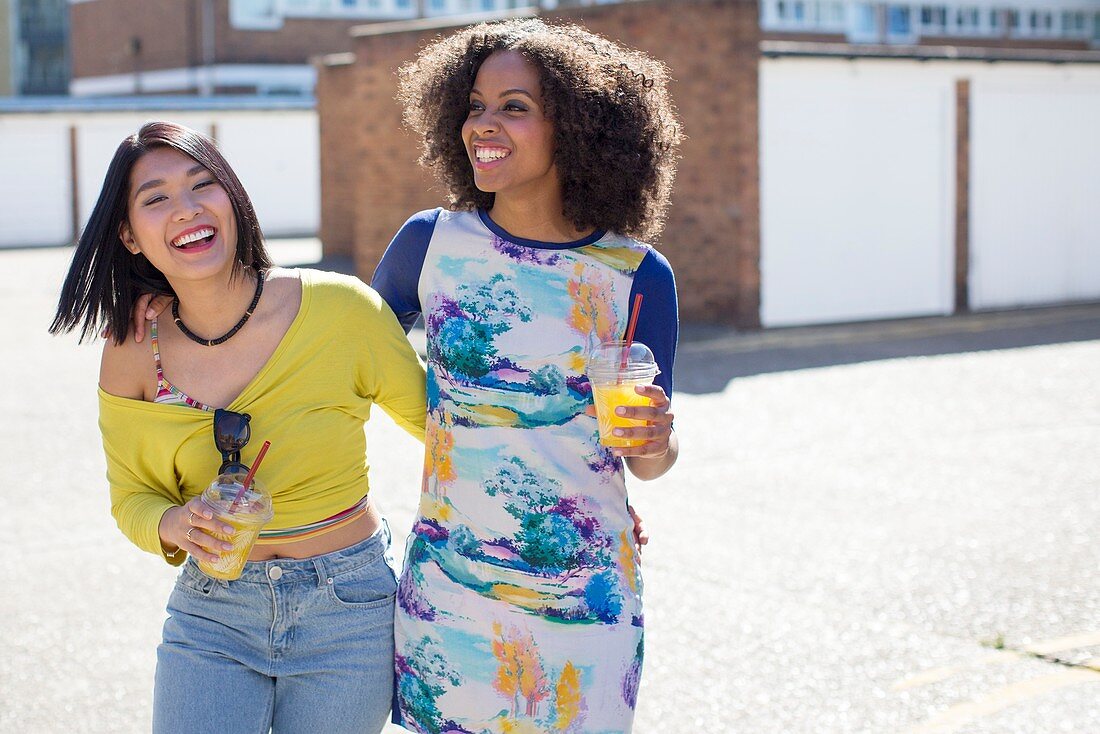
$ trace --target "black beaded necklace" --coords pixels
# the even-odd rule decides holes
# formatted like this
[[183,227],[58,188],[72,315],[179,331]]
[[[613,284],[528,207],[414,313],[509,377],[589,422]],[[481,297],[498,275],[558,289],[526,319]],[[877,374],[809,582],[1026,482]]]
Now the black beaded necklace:
[[178,297],[173,299],[172,306],[172,314],[176,325],[186,337],[199,344],[206,346],[215,346],[223,343],[232,337],[242,328],[252,315],[257,305],[263,290],[265,271],[258,268],[256,289],[253,299],[242,317],[226,334],[214,339],[207,339],[200,337],[191,331],[182,321],[179,314],[179,302]]

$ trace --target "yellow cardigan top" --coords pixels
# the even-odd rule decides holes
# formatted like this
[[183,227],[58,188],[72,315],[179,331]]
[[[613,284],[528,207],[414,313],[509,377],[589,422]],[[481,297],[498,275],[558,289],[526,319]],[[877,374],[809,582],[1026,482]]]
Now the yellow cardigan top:
[[[242,461],[250,466],[265,439],[272,444],[257,474],[272,493],[275,515],[266,528],[277,529],[299,526],[327,518],[355,504],[369,491],[364,425],[375,402],[413,436],[423,441],[425,420],[425,370],[393,314],[377,293],[354,277],[303,269],[301,309],[266,364],[227,409],[251,414],[251,440],[242,453]],[[186,554],[166,557],[157,531],[162,513],[199,495],[214,478],[222,460],[212,438],[213,413],[185,406],[154,403],[115,396],[99,390],[100,424],[106,458],[113,516],[122,532],[138,546],[178,566]]]

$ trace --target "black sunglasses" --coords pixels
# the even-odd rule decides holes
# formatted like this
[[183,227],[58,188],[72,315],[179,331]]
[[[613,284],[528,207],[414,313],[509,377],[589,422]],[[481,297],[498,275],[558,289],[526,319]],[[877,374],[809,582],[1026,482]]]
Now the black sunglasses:
[[252,417],[246,413],[239,413],[224,409],[215,409],[213,424],[214,442],[223,459],[218,474],[230,472],[248,472],[248,467],[240,461],[240,452],[250,439],[251,433],[249,423]]

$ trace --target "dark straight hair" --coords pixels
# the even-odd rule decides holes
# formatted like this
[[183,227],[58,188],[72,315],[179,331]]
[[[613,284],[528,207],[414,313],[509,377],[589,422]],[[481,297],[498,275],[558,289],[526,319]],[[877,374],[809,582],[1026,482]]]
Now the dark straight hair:
[[143,293],[174,295],[174,291],[163,274],[141,253],[133,254],[121,242],[120,225],[127,221],[131,171],[138,160],[152,149],[171,148],[191,158],[206,168],[227,192],[235,214],[237,234],[236,260],[233,271],[235,277],[246,266],[266,269],[271,263],[253,205],[239,179],[211,139],[187,127],[166,121],[146,123],[119,145],[108,168],[97,202],[76,246],[73,258],[62,288],[56,314],[49,331],[54,334],[71,331],[79,326],[81,331],[80,341],[97,334],[104,325],[118,344],[123,344],[129,332],[131,311],[136,300]]

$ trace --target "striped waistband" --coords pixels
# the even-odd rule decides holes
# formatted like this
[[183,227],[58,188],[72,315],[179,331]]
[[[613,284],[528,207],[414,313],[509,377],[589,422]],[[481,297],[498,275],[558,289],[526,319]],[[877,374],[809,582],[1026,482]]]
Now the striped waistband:
[[327,533],[349,524],[365,512],[369,505],[369,496],[365,496],[351,507],[327,518],[316,522],[293,527],[274,530],[266,529],[260,532],[257,544],[266,545],[297,541]]

